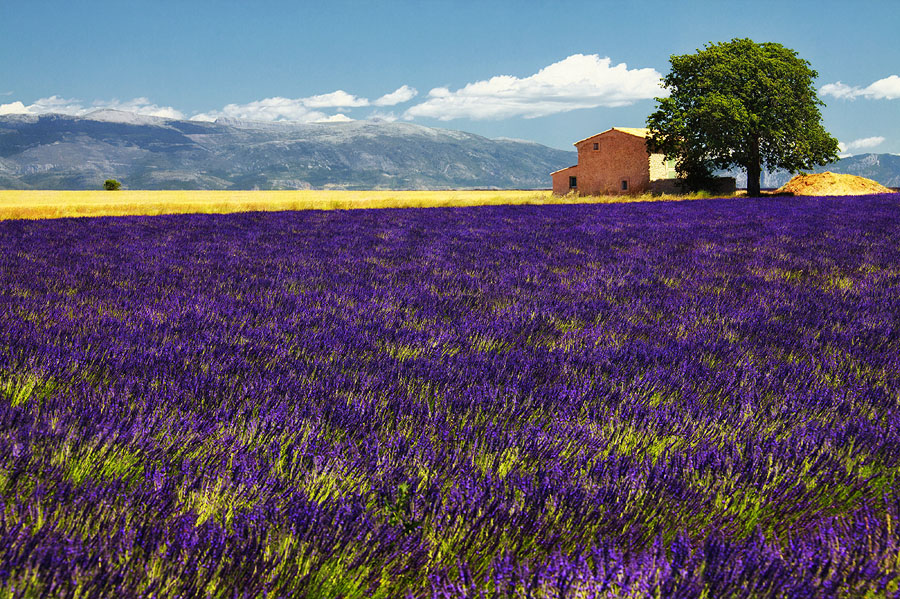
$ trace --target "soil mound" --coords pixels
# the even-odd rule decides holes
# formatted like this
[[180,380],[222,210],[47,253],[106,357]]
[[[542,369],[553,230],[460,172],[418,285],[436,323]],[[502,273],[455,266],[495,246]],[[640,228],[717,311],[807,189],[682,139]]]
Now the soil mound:
[[778,189],[776,193],[811,196],[840,195],[860,195],[884,193],[892,193],[892,190],[870,179],[848,174],[838,174],[830,172],[826,172],[818,174],[798,175],[794,177],[786,184]]

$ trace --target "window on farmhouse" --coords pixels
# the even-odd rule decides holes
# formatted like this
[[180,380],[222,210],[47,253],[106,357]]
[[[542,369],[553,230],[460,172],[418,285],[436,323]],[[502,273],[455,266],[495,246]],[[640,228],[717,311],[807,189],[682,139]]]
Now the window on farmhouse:
[[622,180],[621,183],[621,190],[623,191],[627,191],[628,189],[628,181],[626,180]]
[[593,150],[599,150],[599,144],[600,143],[597,142],[593,143]]
[[572,188],[576,188],[577,186],[577,178],[574,176],[570,176],[569,179],[569,187]]

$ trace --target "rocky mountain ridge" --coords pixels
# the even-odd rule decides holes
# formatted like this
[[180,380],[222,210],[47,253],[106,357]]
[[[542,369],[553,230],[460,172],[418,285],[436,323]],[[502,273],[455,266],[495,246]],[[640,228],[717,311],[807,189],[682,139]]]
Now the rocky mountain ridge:
[[550,183],[549,173],[576,162],[576,154],[520,140],[491,139],[468,133],[398,122],[364,121],[307,124],[219,119],[215,123],[166,119],[104,109],[81,117],[62,115],[0,115],[0,189],[98,189],[106,178],[116,178],[130,189],[455,189],[476,188],[519,189],[548,188]]

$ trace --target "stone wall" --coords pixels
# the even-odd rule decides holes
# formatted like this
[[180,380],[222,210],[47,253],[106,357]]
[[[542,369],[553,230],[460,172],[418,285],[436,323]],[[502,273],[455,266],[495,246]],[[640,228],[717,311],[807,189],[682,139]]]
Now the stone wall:
[[676,195],[684,193],[680,185],[680,180],[676,179],[658,179],[651,181],[650,192],[655,195],[665,194]]

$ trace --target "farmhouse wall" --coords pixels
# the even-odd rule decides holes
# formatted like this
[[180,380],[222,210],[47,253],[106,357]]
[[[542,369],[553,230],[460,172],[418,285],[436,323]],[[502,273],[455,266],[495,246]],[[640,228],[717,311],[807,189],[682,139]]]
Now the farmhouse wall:
[[577,189],[570,186],[570,177],[576,177],[576,182],[578,177],[578,165],[562,169],[551,174],[553,193],[555,195],[565,195],[573,191],[577,191]]
[[652,181],[664,179],[675,179],[677,174],[675,170],[674,161],[666,161],[664,154],[658,154],[654,153],[649,156],[650,180]]
[[[579,175],[578,180],[578,193],[589,195],[632,193],[638,193],[649,190],[650,174],[645,138],[613,129],[577,142]],[[626,184],[623,190],[623,180]]]
[[[647,129],[616,127],[575,143],[578,153],[578,164],[551,174],[554,194],[561,195],[574,192],[580,195],[604,195],[650,193],[681,193],[676,181],[675,160],[666,160],[663,154],[649,154],[646,145]],[[728,181],[719,182],[722,192],[728,192]]]

